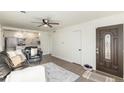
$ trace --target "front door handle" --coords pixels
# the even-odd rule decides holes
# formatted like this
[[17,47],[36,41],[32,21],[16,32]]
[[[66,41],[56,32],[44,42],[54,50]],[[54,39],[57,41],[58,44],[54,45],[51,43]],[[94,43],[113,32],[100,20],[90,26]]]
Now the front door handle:
[[100,49],[96,48],[96,54],[99,54],[99,50]]

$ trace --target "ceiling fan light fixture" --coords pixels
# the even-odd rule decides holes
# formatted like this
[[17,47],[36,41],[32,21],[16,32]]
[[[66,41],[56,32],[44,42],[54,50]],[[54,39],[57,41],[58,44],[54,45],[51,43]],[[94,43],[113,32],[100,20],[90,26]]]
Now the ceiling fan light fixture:
[[40,26],[48,27],[52,28],[54,24],[55,25],[59,25],[59,23],[54,22],[50,22],[49,19],[43,19],[39,21],[42,21],[40,22],[31,22],[34,23],[38,23],[40,24],[36,27],[42,27]]
[[48,25],[46,24],[44,24],[44,27],[48,27]]
[[25,11],[20,11],[20,12],[25,14],[27,12]]
[[49,19],[44,19],[44,23],[45,21],[47,24],[48,20]]

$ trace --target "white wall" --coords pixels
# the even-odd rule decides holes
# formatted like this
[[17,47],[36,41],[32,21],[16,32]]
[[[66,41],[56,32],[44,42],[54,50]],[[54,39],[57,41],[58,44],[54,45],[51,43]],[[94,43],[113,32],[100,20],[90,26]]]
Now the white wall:
[[53,49],[52,47],[53,51],[52,49],[52,55],[59,58],[72,62],[73,62],[72,58],[73,60],[72,56],[73,56],[71,52],[72,51],[71,48],[72,50],[70,43],[68,42],[72,42],[70,38],[71,38],[70,35],[72,31],[71,32],[72,28],[70,31],[67,27],[67,29],[63,29],[55,32],[53,32]]
[[0,51],[2,51],[2,35],[1,24],[0,27]]
[[43,52],[43,55],[50,54],[51,48],[50,37],[51,37],[49,32],[47,32],[41,31],[40,34],[41,48]]
[[55,56],[61,58],[65,60],[67,60],[71,61],[71,56],[72,54],[68,52],[72,50],[69,49],[69,47],[72,47],[68,45],[70,44],[66,44],[61,47],[61,43],[64,39],[66,42],[70,36],[71,32],[70,34],[69,31],[80,30],[81,30],[82,34],[82,65],[84,64],[88,64],[92,65],[95,70],[96,68],[96,53],[95,55],[96,47],[96,28],[98,27],[111,25],[118,24],[123,24],[124,22],[124,14],[120,14],[120,15],[111,16],[95,20],[91,21],[90,21],[86,23],[81,24],[69,27],[59,30],[55,33],[53,33],[53,49],[52,53],[54,57]]
[[[71,39],[76,37],[71,37],[72,31],[81,30],[82,38],[81,36],[82,44],[82,63],[81,63],[82,65],[86,64],[90,64],[91,65],[95,68],[95,32],[94,28],[95,29],[94,25],[88,24],[83,24],[79,25],[66,28],[59,30],[55,33],[53,33],[53,48],[52,55],[59,58],[72,62],[74,61],[72,60],[73,54],[70,52],[74,50],[71,50],[71,46],[70,46],[69,42],[73,42],[70,40],[73,40]],[[62,42],[66,42],[65,44],[61,44]]]
[[49,49],[49,54],[51,54],[53,50],[53,31],[52,31],[50,32],[49,33],[49,46],[50,44]]
[[[60,31],[53,32],[53,37],[52,35],[53,39],[52,37],[53,41],[52,54],[52,55],[59,58],[66,60],[70,62],[75,62],[79,64],[80,64],[80,56],[79,58],[80,54],[79,56],[80,51],[77,50],[81,48],[80,43],[80,38],[81,40],[80,35],[80,30],[76,29],[77,30],[73,30],[69,28],[65,28],[67,29],[58,30]],[[74,38],[77,37],[77,39]],[[77,41],[78,39],[79,41],[79,42]]]
[[0,27],[0,51],[4,50],[3,49],[3,33],[1,28],[1,24]]

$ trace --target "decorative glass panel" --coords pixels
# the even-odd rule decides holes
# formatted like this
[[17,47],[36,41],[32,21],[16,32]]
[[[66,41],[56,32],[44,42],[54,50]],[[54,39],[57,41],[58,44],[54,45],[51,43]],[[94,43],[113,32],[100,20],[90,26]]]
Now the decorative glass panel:
[[105,59],[111,59],[111,35],[110,34],[106,34],[105,37]]

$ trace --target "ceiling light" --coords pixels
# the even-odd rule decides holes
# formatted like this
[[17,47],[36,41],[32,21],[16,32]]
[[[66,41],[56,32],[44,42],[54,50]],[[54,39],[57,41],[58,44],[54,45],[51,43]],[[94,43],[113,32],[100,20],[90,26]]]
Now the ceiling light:
[[48,27],[48,25],[46,24],[44,24],[44,27]]

